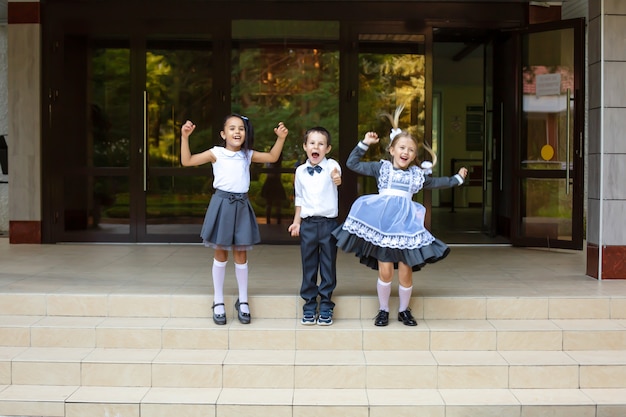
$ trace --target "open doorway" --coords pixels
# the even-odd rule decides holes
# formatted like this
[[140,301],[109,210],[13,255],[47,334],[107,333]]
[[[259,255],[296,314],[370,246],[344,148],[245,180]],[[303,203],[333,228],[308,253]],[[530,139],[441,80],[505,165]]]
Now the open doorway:
[[442,176],[454,175],[463,165],[468,168],[469,174],[464,184],[457,188],[433,191],[431,228],[434,235],[448,243],[455,244],[508,244],[508,238],[496,235],[493,218],[492,131],[493,99],[492,84],[493,76],[492,48],[489,32],[475,29],[435,28],[433,39],[433,148],[438,150],[439,163],[433,175]]

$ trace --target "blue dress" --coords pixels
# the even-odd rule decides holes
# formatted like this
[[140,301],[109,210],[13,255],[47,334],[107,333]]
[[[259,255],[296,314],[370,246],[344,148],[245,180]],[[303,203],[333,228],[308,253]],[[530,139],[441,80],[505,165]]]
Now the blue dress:
[[366,145],[360,143],[351,153],[347,162],[347,167],[360,174],[374,176],[377,180],[379,194],[361,196],[354,202],[344,223],[333,231],[338,247],[347,252],[355,253],[361,263],[373,269],[378,269],[378,261],[393,262],[396,268],[399,261],[412,267],[412,271],[417,271],[427,264],[436,262],[446,257],[450,250],[446,244],[433,236],[424,226],[424,219],[426,211],[424,206],[412,200],[412,196],[424,188],[447,188],[462,184],[461,176],[445,177],[429,177],[420,167],[412,166],[405,170],[395,169],[390,161],[364,162],[360,161],[367,149]]

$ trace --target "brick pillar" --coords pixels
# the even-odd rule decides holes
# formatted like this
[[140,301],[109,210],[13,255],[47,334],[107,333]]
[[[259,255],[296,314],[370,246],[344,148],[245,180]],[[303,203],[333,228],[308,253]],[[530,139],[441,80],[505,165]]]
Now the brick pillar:
[[587,258],[587,274],[598,279],[626,279],[626,222],[624,216],[626,209],[626,107],[626,49],[624,41],[626,37],[626,0],[589,0],[588,51],[588,82],[589,104],[588,145],[588,173]]

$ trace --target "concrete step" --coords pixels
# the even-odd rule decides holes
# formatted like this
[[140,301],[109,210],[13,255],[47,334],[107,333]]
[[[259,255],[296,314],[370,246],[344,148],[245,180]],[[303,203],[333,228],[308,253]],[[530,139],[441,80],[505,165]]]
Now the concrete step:
[[387,327],[373,326],[373,320],[345,319],[336,318],[333,326],[302,326],[298,319],[254,319],[250,325],[243,325],[231,319],[225,326],[216,326],[210,318],[167,318],[31,316],[0,316],[0,346],[12,347],[132,348],[157,349],[207,349],[316,350],[445,350],[462,351],[485,350],[573,351],[578,350],[618,350],[626,348],[626,320],[619,319],[519,320],[450,320],[418,319],[418,327],[408,327],[393,319]]
[[483,417],[487,416],[510,417],[544,416],[559,417],[613,417],[626,415],[626,390],[622,389],[445,389],[281,389],[264,388],[254,389],[112,387],[26,386],[13,385],[0,391],[0,414],[6,416],[85,417],[135,417],[168,416],[203,417],[209,416],[232,417],[250,416],[261,417],[404,417],[415,416],[438,417]]
[[349,389],[473,389],[573,389],[626,388],[626,350],[597,351],[403,351],[323,350],[223,350],[36,348],[0,348],[0,385],[99,386],[140,387],[220,388]]
[[[99,317],[190,318],[211,318],[212,295],[207,294],[158,294],[96,293],[94,288],[87,288],[83,294],[79,286],[76,293],[35,293],[23,292],[0,293],[0,315]],[[557,297],[542,297],[470,296],[466,297],[452,296],[421,296],[416,292],[410,306],[414,316],[419,319],[445,320],[449,319],[480,320],[491,319],[495,320],[588,319],[626,319],[626,297],[613,297],[600,295]],[[302,312],[302,301],[298,295],[257,295],[249,298],[253,319],[300,319]],[[374,296],[334,296],[336,306],[334,314],[337,319],[372,319],[378,311],[378,299]],[[237,316],[234,307],[236,296],[225,296],[228,320],[232,320]],[[398,297],[391,297],[390,312],[398,311]]]

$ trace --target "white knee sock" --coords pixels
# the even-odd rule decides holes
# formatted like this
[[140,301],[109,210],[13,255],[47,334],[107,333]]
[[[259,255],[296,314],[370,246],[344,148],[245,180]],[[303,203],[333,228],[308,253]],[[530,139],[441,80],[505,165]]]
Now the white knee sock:
[[[243,264],[235,264],[235,271],[237,282],[238,282],[239,298],[240,303],[248,302],[248,264],[247,262]],[[244,313],[249,313],[249,307],[246,303],[240,306],[240,310]]]
[[391,291],[391,282],[387,283],[383,282],[379,277],[377,283],[377,292],[379,301],[380,309],[384,311],[389,311],[389,302]]
[[407,310],[409,306],[412,293],[412,286],[407,288],[402,286],[403,285],[399,285],[399,312],[402,312]]
[[[227,261],[221,262],[214,259],[213,261],[212,272],[214,291],[214,304],[223,303],[224,299],[223,291],[225,278],[225,273],[226,269]],[[215,307],[214,312],[217,314],[225,314],[225,309],[223,305]]]

